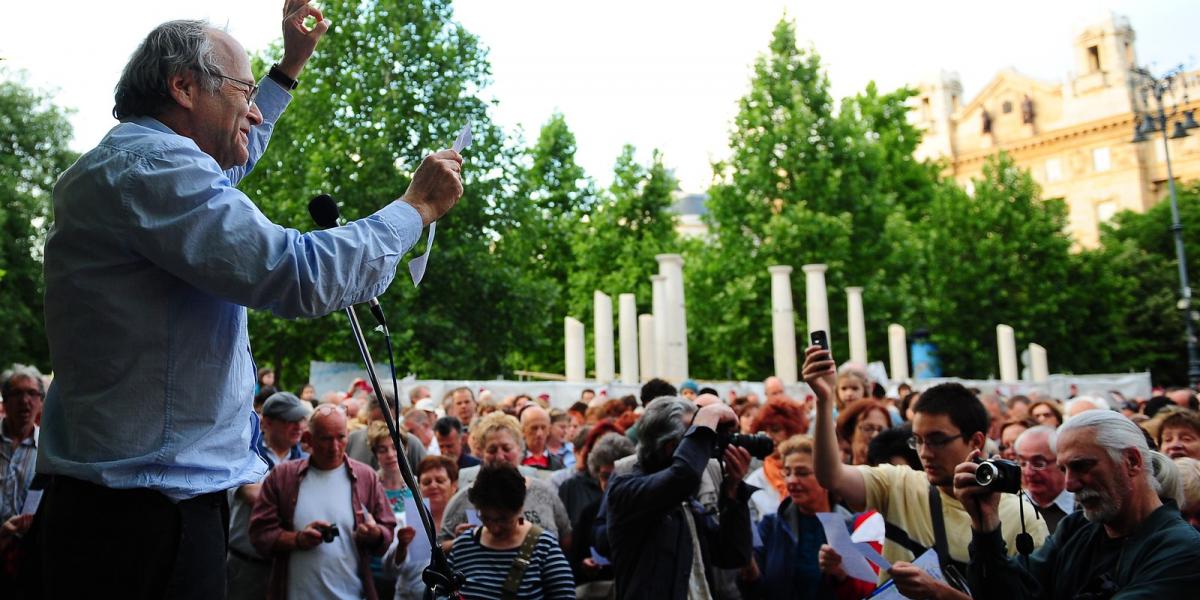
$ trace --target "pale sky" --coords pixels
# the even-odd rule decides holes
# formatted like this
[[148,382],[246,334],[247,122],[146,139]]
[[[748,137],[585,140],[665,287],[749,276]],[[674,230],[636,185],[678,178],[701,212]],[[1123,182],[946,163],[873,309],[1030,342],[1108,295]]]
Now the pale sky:
[[[821,54],[838,99],[860,90],[872,79],[885,91],[930,77],[942,70],[959,72],[968,101],[1003,67],[1048,80],[1064,81],[1073,67],[1072,40],[1081,29],[1112,11],[1128,17],[1136,32],[1138,60],[1161,71],[1180,62],[1197,69],[1196,27],[1200,26],[1200,1],[1167,0],[1134,2],[1125,0],[971,2],[931,1],[907,2],[743,0],[739,2],[656,0],[589,2],[563,0],[457,0],[455,17],[488,48],[494,83],[484,94],[499,101],[492,117],[510,133],[531,143],[552,112],[561,110],[578,139],[578,159],[590,175],[605,185],[622,144],[633,143],[643,162],[656,147],[680,179],[683,192],[702,192],[709,186],[711,161],[726,154],[728,132],[740,97],[747,91],[755,58],[767,48],[774,25],[784,13],[796,21],[801,45],[811,45]],[[27,71],[28,83],[51,92],[57,104],[73,109],[74,149],[82,151],[92,147],[111,126],[112,89],[129,54],[152,27],[171,18],[204,18],[224,26],[252,52],[279,38],[281,0],[119,1],[110,2],[16,2],[6,8],[6,25],[0,47],[7,78],[18,68]]]

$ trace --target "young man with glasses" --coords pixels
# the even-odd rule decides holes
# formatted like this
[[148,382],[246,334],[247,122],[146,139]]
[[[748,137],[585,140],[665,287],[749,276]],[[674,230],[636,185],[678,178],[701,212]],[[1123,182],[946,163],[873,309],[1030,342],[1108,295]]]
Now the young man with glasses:
[[[53,475],[33,529],[41,560],[41,595],[52,597],[92,596],[206,598],[223,597],[228,514],[225,489],[261,480],[268,466],[252,449],[257,432],[252,403],[256,372],[247,331],[247,306],[288,318],[316,318],[379,295],[392,281],[404,255],[417,242],[423,227],[453,208],[462,193],[460,155],[449,149],[425,158],[402,197],[380,198],[380,211],[332,230],[305,233],[273,224],[237,185],[260,159],[305,66],[331,22],[305,0],[285,0],[282,21],[282,58],[256,86],[247,52],[232,36],[201,21],[171,21],[157,26],[134,51],[116,86],[114,116],[121,122],[59,178],[53,194],[55,220],[45,245],[45,313],[50,354],[56,377],[48,393],[38,461],[38,472]],[[313,193],[298,185],[295,194]]]
[[[965,573],[970,539],[970,518],[953,493],[954,469],[975,451],[983,451],[990,418],[983,405],[970,391],[958,384],[942,384],[926,390],[914,406],[913,433],[908,445],[920,455],[923,471],[915,471],[903,465],[851,466],[842,463],[832,414],[836,385],[836,364],[827,350],[814,346],[807,349],[803,375],[817,397],[814,463],[818,479],[822,486],[838,495],[854,511],[876,509],[890,523],[905,531],[911,540],[927,548],[936,546],[935,517],[930,508],[935,495],[942,508],[937,516],[944,526],[947,557],[941,557],[944,564],[958,563],[959,573]],[[884,546],[884,555],[894,566],[880,577],[894,579],[898,591],[910,598],[967,598],[965,594],[938,580],[910,562],[916,557],[890,538]],[[1004,536],[1015,553],[1017,536],[1021,531],[1017,496],[1005,494],[999,505],[1005,519]],[[1041,545],[1047,534],[1046,526],[1037,518],[1033,507],[1025,503],[1025,525],[1036,545]]]

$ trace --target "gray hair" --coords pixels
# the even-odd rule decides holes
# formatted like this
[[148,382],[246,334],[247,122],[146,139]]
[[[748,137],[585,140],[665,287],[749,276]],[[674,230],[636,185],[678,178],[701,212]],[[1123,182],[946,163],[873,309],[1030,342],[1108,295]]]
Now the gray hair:
[[1180,472],[1177,466],[1169,457],[1156,451],[1150,451],[1149,463],[1152,465],[1154,488],[1161,501],[1171,500],[1175,501],[1177,507],[1185,507],[1184,497]]
[[[1110,410],[1092,410],[1080,414],[1070,419],[1059,428],[1059,439],[1067,432],[1079,429],[1092,429],[1094,443],[1106,449],[1111,459],[1119,464],[1122,460],[1121,452],[1132,447],[1139,453],[1142,468],[1145,472],[1149,485],[1157,491],[1158,487],[1150,460],[1150,450],[1144,433],[1138,426],[1121,414]],[[1057,441],[1052,448],[1058,454]]]
[[13,383],[18,379],[31,379],[36,382],[40,393],[45,397],[45,383],[42,374],[34,367],[15,363],[1,373],[0,374],[0,396],[8,397],[12,390]]
[[1045,435],[1048,447],[1056,454],[1056,447],[1058,436],[1058,431],[1053,427],[1045,425],[1039,425],[1034,427],[1027,429],[1018,436],[1014,443],[1014,448],[1020,447],[1027,438],[1031,438],[1040,435]]
[[589,473],[594,477],[598,478],[600,469],[606,466],[612,466],[617,460],[633,454],[635,450],[633,442],[623,435],[614,432],[603,435],[594,445],[588,453],[587,466]]
[[222,71],[209,32],[214,28],[205,20],[177,20],[163,23],[150,32],[129,59],[116,86],[113,116],[119,120],[142,116],[155,116],[174,102],[167,86],[170,77],[189,70],[196,72],[198,82],[205,91],[214,92],[220,87]]
[[638,434],[639,442],[637,448],[638,462],[652,470],[660,460],[662,451],[669,442],[677,442],[682,438],[687,429],[684,417],[689,416],[697,410],[696,406],[690,401],[674,396],[664,396],[654,400],[647,405],[638,425]]
[[1063,410],[1064,416],[1070,413],[1073,406],[1086,403],[1092,405],[1096,410],[1111,411],[1112,408],[1106,400],[1093,396],[1078,396],[1067,401],[1063,406]]

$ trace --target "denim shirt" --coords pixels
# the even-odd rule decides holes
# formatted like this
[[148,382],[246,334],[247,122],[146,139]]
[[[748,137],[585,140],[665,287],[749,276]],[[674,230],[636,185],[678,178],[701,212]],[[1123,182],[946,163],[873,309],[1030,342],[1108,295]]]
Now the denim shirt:
[[114,488],[151,488],[178,500],[261,480],[268,467],[253,449],[255,369],[249,346],[246,307],[268,310],[284,318],[317,317],[378,295],[390,284],[402,255],[416,242],[423,224],[417,211],[403,202],[392,202],[373,215],[338,228],[304,234],[272,223],[236,185],[263,154],[275,122],[291,99],[289,93],[267,78],[256,101],[264,119],[249,135],[249,163],[225,171],[194,143],[151,117],[122,121],[60,177],[53,194],[55,220],[45,245],[45,317],[54,378],[45,403],[37,472],[64,475]]

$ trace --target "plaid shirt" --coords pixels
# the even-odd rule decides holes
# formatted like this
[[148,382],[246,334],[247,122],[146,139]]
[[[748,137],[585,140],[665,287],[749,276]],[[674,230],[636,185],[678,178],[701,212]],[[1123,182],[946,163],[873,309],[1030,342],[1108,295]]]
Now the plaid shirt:
[[4,433],[7,424],[5,419],[0,427],[0,523],[20,513],[23,507],[29,487],[34,477],[39,433],[40,429],[35,425],[33,435],[14,445],[14,440]]

